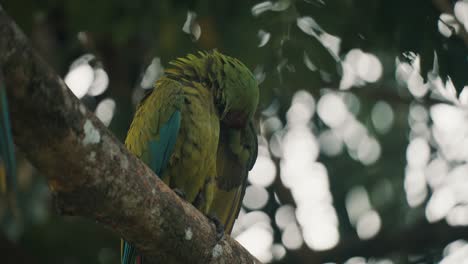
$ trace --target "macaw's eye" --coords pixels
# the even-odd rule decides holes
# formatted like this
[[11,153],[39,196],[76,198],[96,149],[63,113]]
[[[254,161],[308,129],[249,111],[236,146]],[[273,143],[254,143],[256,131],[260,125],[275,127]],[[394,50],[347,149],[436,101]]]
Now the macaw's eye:
[[232,110],[228,112],[223,121],[230,127],[235,128],[242,128],[246,126],[248,122],[248,116],[245,112],[241,111],[236,111]]

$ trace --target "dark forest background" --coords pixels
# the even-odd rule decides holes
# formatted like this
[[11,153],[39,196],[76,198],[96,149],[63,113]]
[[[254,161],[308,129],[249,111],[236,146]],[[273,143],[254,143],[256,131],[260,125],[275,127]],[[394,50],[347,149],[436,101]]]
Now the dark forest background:
[[[0,0],[0,4],[28,36],[39,54],[62,76],[74,93],[123,141],[138,101],[172,59],[202,50],[216,49],[241,60],[253,71],[260,84],[261,98],[256,117],[260,146],[257,164],[251,173],[242,211],[232,235],[262,261],[276,263],[438,263],[462,263],[468,256],[468,183],[468,93],[465,88],[468,84],[468,1],[442,0],[359,0],[304,0],[250,1],[88,0],[50,1]],[[52,197],[44,179],[17,151],[20,199],[14,209],[9,208],[5,200],[0,200],[0,254],[7,263],[118,263],[120,242],[116,235],[87,219],[60,216],[56,213]]]

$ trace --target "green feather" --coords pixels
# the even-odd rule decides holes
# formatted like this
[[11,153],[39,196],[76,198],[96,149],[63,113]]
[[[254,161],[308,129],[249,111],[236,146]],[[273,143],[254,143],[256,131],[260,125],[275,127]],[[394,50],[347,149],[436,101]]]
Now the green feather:
[[188,81],[186,82],[195,81],[207,84],[207,88],[211,89],[215,98],[215,103],[218,107],[220,119],[224,119],[227,114],[232,111],[245,113],[246,119],[251,119],[255,113],[259,98],[259,91],[257,83],[252,73],[243,63],[236,59],[214,50],[210,52],[199,52],[199,57],[191,54],[183,58],[179,58],[169,63],[175,67],[166,70],[167,77],[179,82]]

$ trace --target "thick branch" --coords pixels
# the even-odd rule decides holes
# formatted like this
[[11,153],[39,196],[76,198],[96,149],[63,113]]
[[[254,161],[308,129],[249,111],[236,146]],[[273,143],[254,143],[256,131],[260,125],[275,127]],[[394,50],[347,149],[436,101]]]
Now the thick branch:
[[151,262],[167,263],[174,261],[185,263],[252,263],[257,262],[244,248],[227,235],[217,242],[215,229],[205,217],[189,204],[183,201],[158,179],[149,168],[128,152],[125,148],[72,94],[61,79],[52,70],[31,48],[26,37],[0,7],[0,68],[4,73],[10,107],[15,144],[25,153],[28,158],[47,178],[52,189],[56,194],[61,212],[93,218],[110,228],[129,241],[133,242]]

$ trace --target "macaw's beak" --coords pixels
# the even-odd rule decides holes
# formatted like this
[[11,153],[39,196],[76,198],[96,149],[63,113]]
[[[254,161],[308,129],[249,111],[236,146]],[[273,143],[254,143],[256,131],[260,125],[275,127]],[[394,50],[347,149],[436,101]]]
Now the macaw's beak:
[[247,125],[248,121],[248,116],[245,112],[241,111],[233,111],[233,110],[228,112],[223,121],[226,124],[230,127],[238,129],[243,128]]

